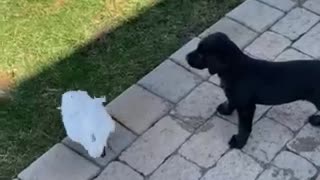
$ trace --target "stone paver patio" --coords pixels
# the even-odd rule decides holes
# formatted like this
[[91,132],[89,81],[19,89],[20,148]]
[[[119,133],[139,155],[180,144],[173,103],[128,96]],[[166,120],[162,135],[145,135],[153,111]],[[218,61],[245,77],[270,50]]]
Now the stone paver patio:
[[297,59],[320,59],[320,0],[307,0],[299,7],[296,0],[246,0],[220,20],[170,56],[164,62],[109,104],[107,108],[111,115],[117,119],[117,129],[110,139],[106,157],[95,159],[90,158],[82,147],[67,138],[52,148],[19,174],[17,178],[21,180],[180,180],[303,180],[320,179],[320,128],[315,128],[306,123],[308,115],[317,113],[315,107],[308,103],[299,101],[292,103],[274,107],[258,106],[254,121],[253,133],[245,147],[241,150],[230,150],[228,146],[228,140],[237,130],[237,115],[221,116],[215,112],[217,106],[225,99],[216,76],[211,77],[207,71],[201,71],[190,68],[185,60],[185,55],[196,47],[200,40],[209,34],[219,31],[226,32],[233,41],[249,55],[273,61],[283,61]]

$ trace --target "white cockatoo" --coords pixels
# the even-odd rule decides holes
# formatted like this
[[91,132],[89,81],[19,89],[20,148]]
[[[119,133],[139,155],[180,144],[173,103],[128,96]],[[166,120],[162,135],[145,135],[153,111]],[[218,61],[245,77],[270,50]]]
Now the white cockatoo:
[[91,157],[96,158],[104,155],[105,151],[105,147],[107,146],[107,141],[110,134],[115,131],[115,123],[111,117],[107,112],[103,104],[106,100],[105,101],[105,97],[99,98],[91,98],[86,91],[71,91],[65,92],[62,96],[62,101],[60,109],[61,109],[62,119],[66,132],[70,139],[82,145],[88,152]]

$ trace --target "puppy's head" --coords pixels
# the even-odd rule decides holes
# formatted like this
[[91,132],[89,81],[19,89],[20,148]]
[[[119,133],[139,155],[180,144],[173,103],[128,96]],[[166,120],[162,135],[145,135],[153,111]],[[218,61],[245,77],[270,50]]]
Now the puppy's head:
[[198,46],[197,49],[189,53],[186,58],[190,66],[197,69],[203,69],[208,68],[209,72],[213,75],[213,74],[220,73],[227,70],[231,66],[235,63],[235,61],[241,58],[242,54],[241,50],[237,46],[237,45],[230,40],[224,33],[219,32],[208,36],[201,41]]

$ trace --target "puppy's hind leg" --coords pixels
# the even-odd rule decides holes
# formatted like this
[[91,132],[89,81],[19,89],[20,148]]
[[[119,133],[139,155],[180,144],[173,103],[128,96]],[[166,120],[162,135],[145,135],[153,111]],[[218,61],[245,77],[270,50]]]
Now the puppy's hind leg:
[[[311,125],[316,126],[320,126],[320,115],[313,115],[311,116],[310,116],[308,120]],[[317,100],[313,100],[309,102],[311,102],[315,105],[319,112],[320,108],[320,98],[317,98]]]
[[232,102],[228,101],[223,102],[225,103],[220,104],[217,108],[218,113],[219,113],[223,115],[230,115],[234,112],[235,108],[235,107]]
[[239,116],[238,133],[237,135],[233,135],[229,142],[230,149],[231,148],[235,148],[240,149],[244,147],[247,142],[252,130],[252,123],[256,107],[253,103],[253,105],[246,106],[242,108],[237,108],[238,114]]

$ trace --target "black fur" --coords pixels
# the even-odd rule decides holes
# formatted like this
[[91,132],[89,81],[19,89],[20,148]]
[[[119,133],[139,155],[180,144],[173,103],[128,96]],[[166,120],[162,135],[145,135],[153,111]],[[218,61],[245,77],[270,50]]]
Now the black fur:
[[[228,100],[217,107],[217,111],[222,114],[229,115],[236,109],[239,116],[238,134],[233,136],[229,142],[230,148],[237,148],[241,149],[246,143],[251,132],[254,113],[257,104],[270,105],[278,105],[291,102],[298,100],[305,100],[313,103],[320,111],[320,61],[316,60],[307,61],[305,60],[298,60],[286,62],[271,62],[252,58],[246,55],[223,33],[218,32],[203,39],[199,44],[196,50],[190,52],[187,56],[187,60],[190,66],[199,69],[203,69],[207,68],[211,75],[217,74],[221,80],[225,94]],[[314,115],[308,118],[311,125],[320,126],[320,116]]]

